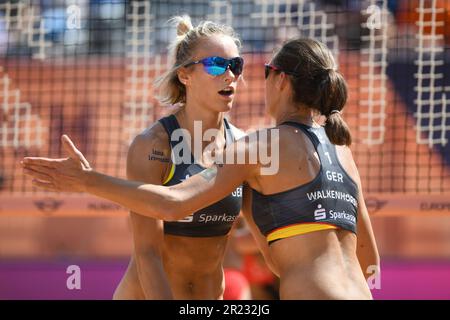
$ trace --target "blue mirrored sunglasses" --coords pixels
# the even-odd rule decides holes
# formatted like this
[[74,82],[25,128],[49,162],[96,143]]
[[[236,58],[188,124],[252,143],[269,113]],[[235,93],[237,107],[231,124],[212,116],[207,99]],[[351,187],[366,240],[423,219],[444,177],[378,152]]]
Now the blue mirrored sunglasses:
[[189,67],[189,66],[201,63],[204,67],[204,70],[209,74],[215,76],[221,75],[225,73],[228,68],[230,69],[235,76],[239,76],[242,73],[244,62],[243,58],[237,57],[231,59],[227,59],[216,56],[212,56],[214,57],[209,57],[196,61],[191,62],[185,65],[185,67]]

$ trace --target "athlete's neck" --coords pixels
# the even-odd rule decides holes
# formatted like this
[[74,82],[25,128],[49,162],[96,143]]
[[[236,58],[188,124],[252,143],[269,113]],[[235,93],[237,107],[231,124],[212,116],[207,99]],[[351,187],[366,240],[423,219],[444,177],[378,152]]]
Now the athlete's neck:
[[[192,138],[191,145],[196,141],[201,141],[202,149],[203,151],[208,146],[214,147],[217,150],[221,150],[225,147],[226,141],[224,134],[224,113],[216,112],[212,112],[208,110],[194,110],[185,106],[175,114],[181,128],[188,130]],[[215,138],[205,137],[205,131],[209,129],[218,129]],[[202,140],[204,136],[206,140]]]
[[280,108],[287,111],[283,112],[276,116],[276,125],[279,125],[285,122],[296,122],[304,124],[312,127],[316,123],[314,119],[318,116],[317,112],[313,110],[308,108],[287,107],[285,108]]
[[213,129],[224,130],[224,113],[220,112],[214,112],[207,110],[195,110],[195,108],[186,105],[177,112],[176,116],[180,124],[180,126],[188,130],[192,135],[194,132],[194,125],[196,121],[201,123],[202,134],[209,129]]

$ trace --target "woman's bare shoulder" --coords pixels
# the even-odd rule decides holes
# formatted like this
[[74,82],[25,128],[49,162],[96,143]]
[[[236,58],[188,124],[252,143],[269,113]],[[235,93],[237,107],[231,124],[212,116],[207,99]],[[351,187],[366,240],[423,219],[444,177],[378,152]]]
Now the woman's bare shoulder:
[[147,152],[153,148],[157,151],[163,152],[166,151],[170,151],[169,137],[162,124],[158,121],[157,121],[137,135],[130,144],[129,153],[140,153],[145,151]]

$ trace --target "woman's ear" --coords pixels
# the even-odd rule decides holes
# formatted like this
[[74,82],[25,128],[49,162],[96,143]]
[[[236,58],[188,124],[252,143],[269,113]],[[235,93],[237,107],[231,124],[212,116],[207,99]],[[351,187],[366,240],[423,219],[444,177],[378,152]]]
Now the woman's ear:
[[188,85],[190,77],[186,69],[187,68],[181,68],[177,70],[177,75],[180,82],[186,86]]
[[277,78],[276,83],[275,85],[278,90],[281,91],[287,87],[288,85],[289,87],[289,79],[285,73],[283,72],[281,72]]

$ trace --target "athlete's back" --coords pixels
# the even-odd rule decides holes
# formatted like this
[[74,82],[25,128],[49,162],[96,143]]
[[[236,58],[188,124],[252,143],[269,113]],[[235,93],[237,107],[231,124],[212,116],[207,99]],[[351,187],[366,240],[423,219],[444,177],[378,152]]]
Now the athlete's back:
[[[259,189],[253,192],[253,213],[255,221],[267,238],[270,244],[271,253],[280,271],[282,299],[305,297],[309,299],[339,299],[344,297],[358,299],[370,299],[371,295],[356,254],[358,242],[355,232],[359,228],[358,215],[368,215],[360,189],[360,180],[349,147],[335,146],[329,142],[323,129],[304,126],[290,123],[278,126],[279,132],[280,153],[279,170],[277,175],[259,175],[256,181],[250,181],[251,187]],[[314,133],[320,137],[315,140]],[[366,231],[362,225],[362,234]],[[351,210],[355,208],[353,217]]]

